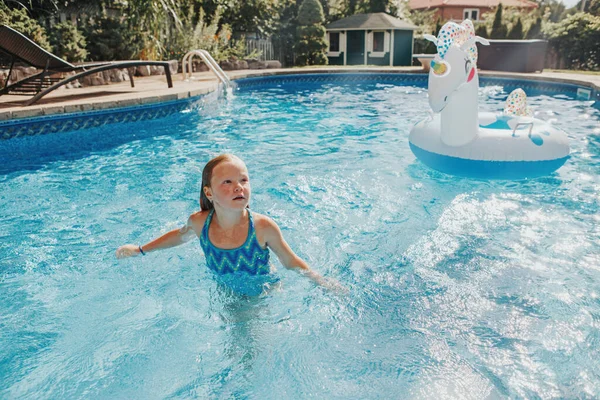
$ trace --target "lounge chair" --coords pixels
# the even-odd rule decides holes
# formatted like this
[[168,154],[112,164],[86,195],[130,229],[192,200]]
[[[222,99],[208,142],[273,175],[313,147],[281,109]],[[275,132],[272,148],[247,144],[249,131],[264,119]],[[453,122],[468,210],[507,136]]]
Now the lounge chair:
[[[48,52],[19,32],[5,25],[0,25],[0,68],[4,63],[10,70],[4,86],[0,91],[0,95],[7,94],[35,94],[24,105],[28,106],[36,102],[49,93],[68,83],[88,75],[107,70],[114,69],[127,68],[131,85],[134,88],[133,73],[130,68],[148,65],[163,66],[169,88],[172,88],[172,79],[168,62],[154,61],[123,61],[96,63],[72,64]],[[9,85],[10,77],[15,63],[27,64],[43,71],[20,80]],[[63,72],[77,72],[76,74],[63,79],[50,77],[51,75]]]

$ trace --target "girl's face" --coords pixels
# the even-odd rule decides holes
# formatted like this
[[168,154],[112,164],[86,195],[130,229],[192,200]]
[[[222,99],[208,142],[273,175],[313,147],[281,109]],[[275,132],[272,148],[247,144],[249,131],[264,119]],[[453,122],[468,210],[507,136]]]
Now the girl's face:
[[244,163],[240,160],[228,160],[220,163],[213,169],[210,183],[210,187],[204,187],[206,197],[216,206],[227,209],[236,209],[243,210],[249,203],[251,194],[251,190],[248,171]]

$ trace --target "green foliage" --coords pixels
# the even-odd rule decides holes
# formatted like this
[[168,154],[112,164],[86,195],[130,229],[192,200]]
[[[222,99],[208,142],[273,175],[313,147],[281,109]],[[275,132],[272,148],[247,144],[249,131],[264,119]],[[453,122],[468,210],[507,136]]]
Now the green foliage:
[[[520,19],[523,32],[526,28],[531,31],[531,27],[535,24],[537,19],[540,19],[540,30],[543,19],[541,11],[539,9],[534,11],[528,10],[524,10],[513,7],[503,7],[502,12],[502,24],[506,26],[507,30],[512,30]],[[483,15],[483,20],[477,24],[476,29],[484,29],[479,27],[483,24],[487,30],[488,34],[487,38],[491,38],[491,31],[496,15],[493,13],[487,13]]]
[[58,23],[52,27],[50,37],[50,42],[53,47],[53,52],[58,56],[65,59],[70,62],[82,62],[87,58],[86,41],[82,33],[70,22],[65,22],[63,23]]
[[424,10],[400,10],[402,14],[397,17],[401,18],[414,25],[417,26],[417,30],[415,32],[415,37],[421,35],[425,33],[430,34],[437,35],[441,26],[440,20],[435,18],[435,14],[436,10],[422,11]]
[[437,51],[436,45],[422,37],[423,34],[431,34],[436,36],[441,28],[441,22],[439,19],[435,20],[435,10],[424,11],[422,10],[411,10],[407,7],[398,7],[398,17],[418,27],[414,34],[414,41],[413,54],[435,54]]
[[333,3],[341,3],[339,6],[339,18],[347,17],[348,16],[359,13],[375,13],[384,12],[397,15],[401,8],[405,6],[402,1],[388,0],[342,0],[341,2],[333,1]]
[[296,50],[297,54],[296,63],[299,65],[326,65],[328,61],[326,54],[327,44],[325,38],[326,31],[323,25],[324,17],[322,6],[318,0],[303,0],[298,11],[298,21]]
[[557,23],[552,23],[548,24],[543,28],[549,40],[550,44],[554,49],[563,59],[567,68],[571,68],[598,71],[600,68],[600,49],[597,44],[600,43],[600,17],[592,15],[588,13],[576,13]]
[[189,51],[199,49],[207,50],[217,62],[232,59],[254,58],[258,56],[258,52],[246,55],[245,37],[243,37],[239,40],[233,40],[230,25],[222,25],[219,29],[219,23],[220,17],[218,14],[213,17],[211,23],[206,23],[201,10],[197,23],[193,24],[193,14],[190,9],[190,13],[181,15],[182,29],[173,31],[169,41],[166,46],[169,50],[167,56],[171,59],[182,59],[185,54]]
[[487,28],[485,24],[482,23],[477,25],[475,33],[476,35],[484,38],[488,38],[489,36]]
[[51,51],[51,46],[48,40],[45,29],[34,19],[30,18],[25,8],[20,8],[10,9],[2,2],[0,5],[0,23],[7,25],[21,33],[46,50]]
[[140,40],[134,40],[140,35],[131,35],[125,24],[117,19],[106,17],[102,17],[88,24],[85,31],[87,44],[86,48],[90,59],[94,61],[128,60],[137,56],[140,52],[142,48],[142,44]]
[[594,16],[600,16],[600,0],[589,0],[587,4],[586,5],[587,12]]
[[538,17],[531,25],[526,34],[525,38],[528,39],[537,39],[541,38],[542,21],[542,17]]
[[513,26],[509,32],[507,36],[508,39],[516,40],[520,40],[524,38],[523,28],[520,17],[515,24]]
[[[437,37],[438,34],[441,28],[441,21],[438,19],[435,25],[431,30],[427,31],[423,31],[420,29],[415,32],[415,35],[413,51],[414,54],[433,54],[437,53],[437,48],[435,44],[430,41],[423,38],[422,35],[427,33]],[[422,28],[422,26],[419,27]]]
[[490,34],[490,39],[505,39],[507,35],[507,29],[502,20],[502,15],[503,11],[502,7],[502,3],[500,3],[497,8],[494,16],[494,20],[492,26]]
[[[544,1],[539,10],[545,21],[553,22],[557,22],[563,19],[566,15],[566,8],[564,4],[560,1],[556,0],[551,0],[547,1]],[[577,10],[572,10],[575,12]]]
[[298,6],[295,0],[281,0],[280,3],[281,7],[279,13],[280,17],[271,40],[275,51],[279,54],[284,66],[289,66],[294,64],[295,60],[294,50],[296,42],[297,26],[296,18],[298,10]]
[[322,24],[324,20],[324,14],[323,9],[321,3],[317,0],[303,0],[299,8],[298,13],[297,21],[299,26],[305,26],[317,24]]
[[229,25],[237,32],[255,32],[262,36],[269,36],[276,30],[279,13],[280,5],[278,0],[245,0],[243,1],[221,1],[213,16],[218,14],[220,18],[220,25]]
[[361,10],[365,13],[371,13],[388,12],[390,9],[390,3],[392,3],[388,0],[368,0],[363,6],[363,10]]
[[122,10],[123,14],[123,19],[127,24],[127,29],[131,38],[135,41],[143,43],[142,50],[137,58],[153,60],[162,59],[167,56],[167,51],[164,45],[173,31],[181,29],[180,10],[180,3],[176,0],[125,0]]

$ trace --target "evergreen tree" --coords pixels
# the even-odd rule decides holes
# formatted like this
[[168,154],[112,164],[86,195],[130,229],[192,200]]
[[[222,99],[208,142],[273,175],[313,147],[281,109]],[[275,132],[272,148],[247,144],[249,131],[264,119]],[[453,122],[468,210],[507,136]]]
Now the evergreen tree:
[[588,13],[589,13],[595,16],[600,16],[600,0],[589,0],[589,2],[586,7]]
[[345,3],[344,11],[346,11],[342,14],[346,14],[343,16],[349,16],[359,12],[359,5],[360,1],[358,0],[346,0]]
[[520,17],[518,18],[516,23],[515,23],[510,31],[507,36],[508,39],[521,40],[524,36],[523,32],[523,28]]
[[541,36],[542,18],[538,17],[535,22],[531,25],[525,37],[527,39],[539,39]]
[[488,38],[489,37],[486,25],[483,23],[482,23],[478,25],[475,32],[476,35],[484,38]]
[[299,65],[326,65],[328,61],[326,54],[327,44],[325,39],[326,31],[323,25],[324,18],[323,9],[319,0],[303,0],[299,8],[298,15],[297,42],[296,46],[297,56],[296,63]]
[[371,13],[388,12],[390,7],[390,1],[388,0],[368,0],[364,6],[363,10],[362,11],[366,13]]
[[[437,53],[437,47],[434,43],[427,41],[427,45],[424,52],[426,54],[433,54]],[[437,18],[434,30],[432,33],[432,35],[437,37],[442,26],[441,21],[442,20],[438,19]]]
[[272,38],[272,42],[275,50],[284,66],[294,66],[294,57],[297,29],[297,19],[298,6],[295,0],[286,0],[286,1],[279,13],[280,15],[277,28]]
[[47,37],[45,29],[34,19],[30,18],[26,9],[20,8],[10,9],[2,2],[0,2],[0,24],[4,24],[7,25],[21,33],[43,48],[50,51],[51,47]]
[[[86,48],[90,60],[97,61],[127,60],[135,57],[141,50],[142,44],[140,40],[136,40],[136,35],[128,35],[127,27],[117,19],[105,17],[95,19],[88,24],[84,32],[87,44]],[[185,35],[190,35],[187,31]]]
[[55,25],[52,29],[50,37],[50,42],[53,47],[54,53],[60,57],[65,59],[70,62],[81,62],[85,60],[87,56],[86,43],[85,39],[82,33],[78,30],[76,26],[69,22],[63,22]]
[[500,3],[497,8],[494,18],[492,28],[490,34],[490,39],[505,39],[507,35],[507,30],[506,26],[502,23],[502,3]]

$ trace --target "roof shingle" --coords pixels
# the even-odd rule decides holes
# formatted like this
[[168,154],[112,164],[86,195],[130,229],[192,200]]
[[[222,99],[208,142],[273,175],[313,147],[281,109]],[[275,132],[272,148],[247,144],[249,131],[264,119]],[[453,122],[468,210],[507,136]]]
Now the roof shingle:
[[355,29],[390,29],[413,30],[417,29],[417,27],[411,24],[385,13],[373,13],[369,14],[357,14],[332,22],[326,26],[326,30]]

